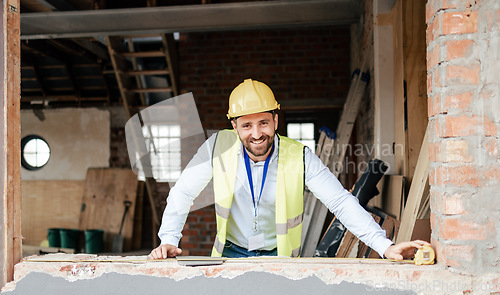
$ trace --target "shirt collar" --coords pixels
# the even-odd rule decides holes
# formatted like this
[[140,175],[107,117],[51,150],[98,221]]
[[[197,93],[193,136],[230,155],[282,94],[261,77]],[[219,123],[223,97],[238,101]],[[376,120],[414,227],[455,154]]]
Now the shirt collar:
[[[271,156],[271,162],[277,160],[279,153],[279,138],[277,134],[278,133],[275,133],[274,140],[274,145],[275,147],[273,152]],[[244,156],[243,155],[243,149],[244,147],[242,143],[240,143],[240,148],[238,151],[238,155]]]

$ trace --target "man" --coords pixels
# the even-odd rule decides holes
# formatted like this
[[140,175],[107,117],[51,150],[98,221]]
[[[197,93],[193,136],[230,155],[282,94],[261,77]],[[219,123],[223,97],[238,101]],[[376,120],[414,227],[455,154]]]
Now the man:
[[311,150],[296,141],[276,134],[278,123],[278,115],[273,112],[280,108],[270,88],[263,83],[247,79],[233,90],[230,96],[228,116],[234,130],[222,130],[210,137],[199,149],[171,190],[159,234],[162,244],[151,252],[150,257],[154,259],[162,259],[179,255],[183,252],[177,246],[181,237],[181,231],[194,200],[213,177],[214,184],[215,204],[217,224],[217,234],[211,256],[240,257],[267,255],[276,256],[298,257],[300,252],[303,208],[303,193],[305,185],[354,234],[383,257],[399,260],[411,256],[416,248],[420,248],[429,243],[422,241],[405,242],[395,245],[386,237],[385,232],[359,204],[356,198],[343,188],[337,179]]

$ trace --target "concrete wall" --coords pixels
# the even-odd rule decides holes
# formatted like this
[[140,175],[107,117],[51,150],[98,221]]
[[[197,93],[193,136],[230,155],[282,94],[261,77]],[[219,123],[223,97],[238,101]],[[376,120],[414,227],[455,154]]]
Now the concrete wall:
[[41,121],[32,110],[22,110],[21,115],[21,137],[34,134],[43,137],[51,147],[51,156],[48,163],[41,169],[34,171],[22,170],[22,180],[85,180],[88,167],[109,167],[110,147],[110,116],[108,111],[95,109],[82,109],[68,109],[42,110],[46,120]]
[[437,250],[437,256],[440,262],[458,271],[480,274],[499,271],[500,243],[500,156],[499,152],[500,136],[500,2],[496,0],[470,1],[454,1],[432,0],[427,3],[427,50],[429,121],[431,128],[429,149],[431,164],[430,172],[432,223],[432,241]]
[[175,259],[169,259],[162,261],[147,261],[145,256],[133,257],[114,257],[83,255],[54,254],[41,257],[29,257],[15,267],[15,282],[10,283],[2,290],[2,294],[50,294],[54,295],[79,294],[124,294],[128,295],[163,294],[281,294],[285,295],[300,294],[466,294],[488,294],[500,291],[498,276],[488,275],[477,277],[449,272],[439,265],[421,266],[397,263],[385,260],[335,259],[321,258],[269,258],[229,259],[221,265],[189,267],[179,265]]

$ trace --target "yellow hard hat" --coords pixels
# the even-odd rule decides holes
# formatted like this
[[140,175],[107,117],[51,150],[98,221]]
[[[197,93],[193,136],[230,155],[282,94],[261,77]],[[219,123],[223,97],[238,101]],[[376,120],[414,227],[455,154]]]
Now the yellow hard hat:
[[257,81],[252,81],[252,79],[247,79],[235,88],[230,95],[229,100],[229,108],[227,116],[229,119],[246,115],[268,111],[278,109],[281,107],[277,102],[271,89],[264,83]]

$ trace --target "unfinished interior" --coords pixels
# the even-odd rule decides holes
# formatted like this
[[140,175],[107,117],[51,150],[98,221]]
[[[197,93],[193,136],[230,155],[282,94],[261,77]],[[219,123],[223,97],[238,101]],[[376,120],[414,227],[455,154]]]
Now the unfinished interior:
[[[498,1],[435,0],[421,1],[392,0],[232,1],[196,1],[154,0],[140,1],[4,0],[1,7],[0,69],[2,156],[0,160],[2,188],[1,275],[2,294],[113,292],[132,294],[156,293],[166,288],[181,291],[206,289],[208,293],[244,293],[252,287],[275,293],[323,292],[431,294],[488,294],[500,292],[499,249],[500,129],[500,5]],[[306,190],[302,258],[229,260],[220,265],[196,267],[181,266],[174,260],[146,261],[146,254],[159,243],[156,235],[170,187],[200,145],[182,137],[189,128],[201,129],[199,141],[219,129],[232,128],[226,116],[229,91],[246,78],[265,81],[273,90],[280,104],[278,133],[291,136],[293,129],[312,126],[313,136],[295,139],[312,141],[318,155],[347,188],[352,188],[372,159],[381,159],[388,167],[377,186],[379,193],[366,206],[394,242],[420,238],[429,240],[436,253],[436,265],[419,266],[382,260],[346,231],[334,258],[312,258],[334,216]],[[158,174],[154,165],[143,165],[139,176],[132,172],[125,125],[151,106],[191,92],[199,118],[196,122],[175,114],[161,120],[170,127],[168,136],[154,133],[157,122],[151,122],[144,142],[152,142],[154,136],[181,141],[177,148],[166,152],[172,160],[168,173]],[[210,255],[216,232],[213,192],[208,186],[188,216],[180,245],[184,255]],[[48,247],[50,229],[76,229],[81,235],[80,243],[72,248]],[[84,231],[93,229],[103,230],[102,248],[96,256],[85,251]],[[51,151],[39,156],[48,162],[39,165],[24,147],[28,139],[44,140]],[[124,236],[123,252],[111,253],[115,236]],[[29,255],[60,251],[69,254]],[[248,283],[257,280],[263,283],[259,287]]]

